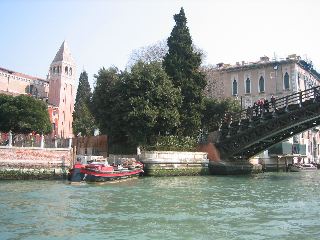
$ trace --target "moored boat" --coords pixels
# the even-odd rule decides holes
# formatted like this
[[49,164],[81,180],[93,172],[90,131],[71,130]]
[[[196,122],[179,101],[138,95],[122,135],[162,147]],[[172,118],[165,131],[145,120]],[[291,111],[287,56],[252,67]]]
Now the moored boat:
[[69,180],[72,182],[80,182],[84,181],[89,182],[104,182],[127,179],[134,177],[138,177],[142,175],[144,171],[143,170],[143,164],[139,162],[136,162],[133,164],[125,166],[119,165],[110,165],[106,162],[92,162],[88,164],[84,164],[78,161],[70,171]]
[[292,172],[310,171],[314,171],[317,170],[317,167],[312,164],[306,163],[304,164],[294,164],[289,167],[289,170]]

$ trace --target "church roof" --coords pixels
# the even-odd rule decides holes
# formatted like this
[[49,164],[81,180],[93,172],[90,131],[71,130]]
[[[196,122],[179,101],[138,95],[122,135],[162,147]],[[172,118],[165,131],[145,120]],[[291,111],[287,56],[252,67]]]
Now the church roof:
[[54,59],[53,62],[57,62],[62,61],[67,62],[74,63],[74,60],[71,54],[71,52],[66,41],[64,41],[61,46]]

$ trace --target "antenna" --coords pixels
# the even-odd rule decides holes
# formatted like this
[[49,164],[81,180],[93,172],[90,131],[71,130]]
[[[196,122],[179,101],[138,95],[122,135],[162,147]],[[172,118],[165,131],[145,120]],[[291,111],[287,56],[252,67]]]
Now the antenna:
[[274,55],[273,60],[276,61],[277,61],[277,56],[275,52],[274,51]]

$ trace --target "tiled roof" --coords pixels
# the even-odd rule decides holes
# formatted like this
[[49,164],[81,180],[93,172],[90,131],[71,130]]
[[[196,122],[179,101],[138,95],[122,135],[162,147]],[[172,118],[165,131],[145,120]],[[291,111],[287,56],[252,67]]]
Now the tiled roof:
[[71,54],[71,52],[66,41],[64,41],[61,46],[54,59],[53,62],[65,61],[66,62],[74,63],[74,60]]
[[48,81],[44,79],[37,77],[32,76],[25,74],[13,71],[14,70],[11,70],[0,67],[0,71],[13,75],[19,77],[28,79],[32,80],[36,80],[43,81],[48,83]]

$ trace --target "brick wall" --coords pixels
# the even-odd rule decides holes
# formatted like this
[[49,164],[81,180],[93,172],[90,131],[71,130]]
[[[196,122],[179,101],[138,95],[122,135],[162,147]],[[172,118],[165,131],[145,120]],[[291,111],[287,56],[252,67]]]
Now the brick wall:
[[73,160],[73,156],[72,149],[52,149],[30,148],[22,148],[14,147],[10,148],[6,147],[0,147],[0,179],[44,179],[59,178],[65,176],[68,169],[72,164]]

